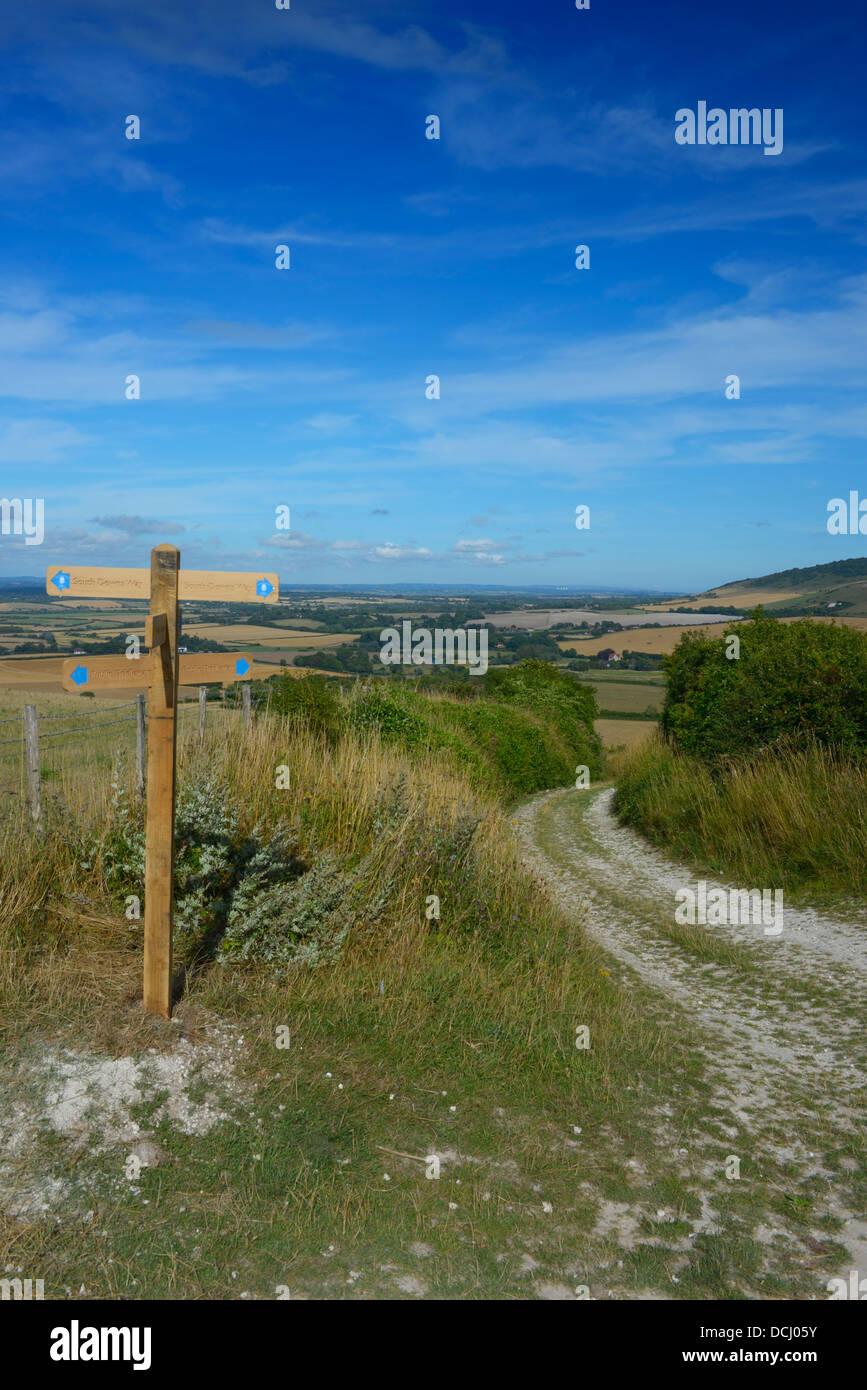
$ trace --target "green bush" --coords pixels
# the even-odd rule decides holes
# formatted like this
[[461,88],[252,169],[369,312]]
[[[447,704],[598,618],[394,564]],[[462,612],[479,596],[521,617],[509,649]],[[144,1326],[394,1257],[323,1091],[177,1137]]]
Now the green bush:
[[741,644],[738,658],[726,658],[726,639],[713,639],[702,633],[685,633],[664,663],[668,682],[661,723],[666,738],[681,750],[712,763],[728,757],[750,754],[784,739],[788,747],[804,746],[808,741],[858,754],[867,747],[867,635],[851,628],[802,620],[784,624],[758,613],[752,621],[737,624],[734,633]]
[[492,786],[509,798],[573,781],[577,764],[587,764],[595,777],[602,769],[601,743],[593,730],[596,704],[594,688],[582,686],[547,663],[535,660],[504,670],[489,671],[479,682],[478,694],[432,698],[402,682],[379,682],[358,687],[348,701],[346,719],[353,730],[376,729],[384,739],[395,742],[408,751],[447,750],[481,785]]
[[[267,961],[273,966],[317,963],[335,958],[355,917],[351,893],[361,876],[360,866],[347,872],[331,853],[324,853],[310,869],[297,855],[297,837],[281,822],[268,833],[259,825],[244,834],[241,810],[223,782],[207,773],[199,773],[179,787],[175,828],[174,939],[180,953],[190,958],[202,954],[215,955],[218,960],[236,959]],[[145,828],[142,807],[131,808],[117,778],[110,822],[104,835],[93,845],[87,862],[99,857],[104,877],[121,910],[132,893],[138,896],[144,909]]]
[[297,678],[286,673],[272,678],[267,684],[270,708],[279,715],[291,718],[312,732],[320,735],[330,742],[334,742],[340,732],[341,710],[338,692],[320,676]]
[[424,715],[425,698],[401,685],[385,685],[378,682],[358,689],[349,703],[347,717],[348,726],[356,731],[377,730],[383,738],[398,740],[406,749],[415,749],[431,745],[429,724]]

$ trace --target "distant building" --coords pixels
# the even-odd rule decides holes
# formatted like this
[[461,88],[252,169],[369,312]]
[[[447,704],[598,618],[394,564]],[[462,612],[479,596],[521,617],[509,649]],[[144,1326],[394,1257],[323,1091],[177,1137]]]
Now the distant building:
[[612,649],[609,648],[600,650],[597,654],[598,658],[606,661],[609,665],[612,661],[616,662],[621,660],[621,657]]
[[181,653],[187,653],[189,649],[185,646],[179,646],[178,648],[178,652]]
[[73,653],[77,655],[81,654],[85,654],[84,649],[76,648]]

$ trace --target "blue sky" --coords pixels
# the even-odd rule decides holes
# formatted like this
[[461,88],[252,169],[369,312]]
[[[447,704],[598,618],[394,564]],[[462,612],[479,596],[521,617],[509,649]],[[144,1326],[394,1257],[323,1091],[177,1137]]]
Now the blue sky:
[[[3,496],[45,497],[46,535],[41,547],[0,536],[0,574],[39,574],[50,562],[145,565],[150,546],[171,539],[189,568],[276,569],[285,583],[601,584],[693,591],[734,578],[862,554],[862,539],[827,535],[827,500],[867,486],[863,447],[867,321],[864,18],[859,6],[837,3],[614,3],[438,3],[296,0],[284,11],[270,2],[44,0],[5,15],[0,165],[0,458]],[[677,145],[674,112],[698,104],[784,109],[784,148]],[[275,507],[291,506],[291,531],[275,531]],[[576,505],[590,506],[590,531],[575,531]],[[590,245],[590,270],[575,269],[576,244]],[[127,375],[140,376],[141,400],[124,399]],[[276,245],[290,245],[291,269],[275,269]],[[124,138],[127,115],[140,116],[141,140]],[[741,400],[725,399],[725,378],[740,376]],[[441,139],[425,139],[427,115],[439,115]],[[440,400],[425,397],[429,375],[441,377]]]

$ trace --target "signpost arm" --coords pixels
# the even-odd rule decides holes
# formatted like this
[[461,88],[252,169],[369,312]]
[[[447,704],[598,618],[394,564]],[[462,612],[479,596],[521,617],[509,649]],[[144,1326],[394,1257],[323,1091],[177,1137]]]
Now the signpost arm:
[[149,629],[156,643],[151,653],[152,667],[148,709],[147,805],[144,950],[144,1003],[146,1010],[168,1019],[171,1013],[172,961],[172,909],[173,903],[177,680],[179,550],[171,545],[158,545],[151,553],[151,605]]

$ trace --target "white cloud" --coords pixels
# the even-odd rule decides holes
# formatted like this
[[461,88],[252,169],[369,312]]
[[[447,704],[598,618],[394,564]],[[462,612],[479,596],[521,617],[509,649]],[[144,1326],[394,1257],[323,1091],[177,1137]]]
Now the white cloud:
[[327,433],[335,433],[346,429],[358,419],[357,415],[332,412],[323,412],[305,419],[304,424],[309,427]]

